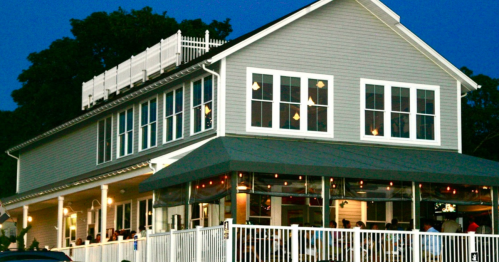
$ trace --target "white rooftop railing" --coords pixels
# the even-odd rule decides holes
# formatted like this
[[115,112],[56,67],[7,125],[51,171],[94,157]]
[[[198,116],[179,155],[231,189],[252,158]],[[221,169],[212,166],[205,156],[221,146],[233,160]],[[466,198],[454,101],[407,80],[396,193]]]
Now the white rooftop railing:
[[206,30],[205,38],[190,37],[182,36],[180,29],[176,34],[162,40],[154,46],[148,48],[143,52],[136,55],[127,60],[82,84],[82,110],[88,109],[95,105],[97,102],[108,99],[111,94],[118,94],[124,89],[135,85],[147,81],[151,76],[155,76],[161,74],[170,69],[193,60],[209,51],[211,48],[223,45],[227,41],[208,38],[210,33]]

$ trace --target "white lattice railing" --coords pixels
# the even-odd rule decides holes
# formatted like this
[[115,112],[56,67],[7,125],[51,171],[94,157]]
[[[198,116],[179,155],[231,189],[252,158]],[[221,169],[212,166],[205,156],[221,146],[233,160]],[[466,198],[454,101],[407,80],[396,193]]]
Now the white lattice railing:
[[82,84],[82,110],[92,107],[96,102],[109,99],[109,95],[114,93],[119,94],[122,89],[129,87],[133,87],[135,84],[147,81],[149,77],[162,73],[168,69],[193,60],[209,51],[211,48],[223,45],[227,41],[214,39],[210,39],[208,31],[206,31],[205,38],[190,37],[182,36],[180,29],[177,34],[173,35],[140,53],[121,63],[117,66],[105,72]]
[[[134,240],[122,240],[100,244],[89,244],[77,247],[60,249],[76,261],[91,262],[105,261],[110,262],[120,262],[124,260],[135,262],[302,262],[335,261],[362,262],[420,262],[424,261],[443,262],[449,261],[458,262],[472,262],[471,256],[476,251],[478,255],[478,261],[489,262],[499,262],[499,235],[486,235],[454,233],[434,233],[414,231],[401,231],[347,229],[283,226],[232,225],[229,221],[227,225],[228,231],[224,232],[224,226],[193,229],[154,234],[148,233],[147,237],[138,240],[138,249],[134,250]],[[230,232],[228,240],[224,239],[225,232]]]

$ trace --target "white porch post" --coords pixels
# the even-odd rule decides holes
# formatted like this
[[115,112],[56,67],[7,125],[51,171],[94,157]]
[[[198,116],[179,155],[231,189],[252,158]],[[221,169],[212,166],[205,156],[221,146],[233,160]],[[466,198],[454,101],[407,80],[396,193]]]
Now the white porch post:
[[354,262],[360,262],[361,260],[361,234],[360,227],[354,227],[354,242],[353,246],[354,252]]
[[[23,229],[27,227],[28,225],[28,212],[29,206],[25,205],[24,207],[23,205]],[[27,239],[27,234],[25,234],[24,237],[24,243],[26,247]]]
[[299,252],[298,254],[299,249],[298,245],[299,245],[298,239],[299,239],[298,233],[299,233],[297,224],[293,224],[292,226],[291,224],[291,261],[294,262],[299,262]]
[[411,261],[420,261],[420,255],[421,257],[420,250],[420,233],[419,229],[412,229],[413,235],[412,233],[413,240],[412,238],[413,244],[412,248],[413,250],[413,260]]
[[107,197],[108,191],[108,185],[101,185],[101,222],[100,220],[102,230],[101,235],[101,243],[103,243],[107,242],[106,232],[107,230],[107,201],[108,195]]
[[58,199],[58,204],[57,223],[57,248],[62,248],[63,235],[62,235],[64,231],[63,228],[63,212],[64,206],[63,208],[64,202],[64,196],[59,196]]

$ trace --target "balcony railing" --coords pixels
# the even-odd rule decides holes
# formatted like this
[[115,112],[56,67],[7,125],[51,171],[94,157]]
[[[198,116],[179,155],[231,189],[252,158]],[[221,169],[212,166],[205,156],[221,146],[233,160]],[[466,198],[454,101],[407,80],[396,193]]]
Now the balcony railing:
[[[138,249],[134,250],[133,240],[122,240],[100,244],[91,244],[70,248],[58,249],[73,257],[74,261],[95,262],[101,261],[112,262],[120,262],[124,260],[135,262],[173,262],[177,261],[188,262],[308,262],[331,261],[368,262],[414,262],[427,261],[442,262],[446,261],[467,262],[475,261],[492,262],[499,262],[499,235],[481,235],[473,233],[436,233],[422,232],[418,230],[404,231],[345,229],[302,227],[295,225],[289,227],[281,226],[233,225],[229,219],[225,225],[207,228],[198,227],[194,229],[154,234],[148,233],[147,237],[136,240]],[[475,253],[478,260],[472,259]]]
[[119,94],[122,90],[147,81],[149,78],[157,76],[184,63],[186,63],[208,52],[211,48],[223,45],[227,41],[208,38],[210,32],[206,31],[204,39],[202,38],[182,36],[180,29],[176,34],[162,40],[154,46],[148,48],[143,52],[136,55],[114,67],[86,82],[82,83],[82,110],[89,109],[97,103],[108,99],[111,94]]

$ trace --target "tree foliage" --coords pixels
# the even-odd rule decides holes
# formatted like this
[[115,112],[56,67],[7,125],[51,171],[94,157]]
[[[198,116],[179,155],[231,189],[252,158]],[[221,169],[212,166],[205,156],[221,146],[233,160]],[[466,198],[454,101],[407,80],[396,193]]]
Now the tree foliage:
[[462,98],[462,109],[463,153],[492,160],[499,161],[499,79],[495,79],[482,74],[474,75],[472,71],[465,67],[460,69],[482,87],[475,91],[469,92],[466,96]]
[[[32,64],[17,77],[23,87],[12,92],[12,97],[19,107],[14,111],[0,111],[0,122],[4,128],[0,129],[0,152],[53,128],[81,114],[81,95],[82,83],[139,53],[151,46],[181,30],[183,35],[199,37],[204,37],[205,30],[209,30],[211,38],[224,39],[233,31],[229,19],[222,21],[215,20],[208,24],[199,19],[189,20],[178,22],[164,12],[160,14],[153,12],[152,8],[147,7],[128,12],[120,8],[112,13],[96,12],[82,20],[74,19],[70,20],[72,36],[56,40],[46,49],[29,55],[28,60]],[[16,161],[5,154],[0,153],[0,197],[15,194],[16,168]]]

